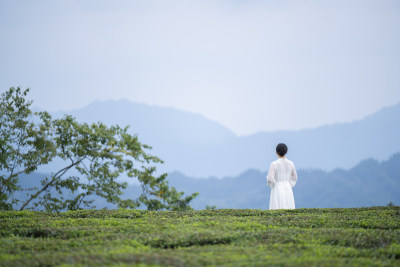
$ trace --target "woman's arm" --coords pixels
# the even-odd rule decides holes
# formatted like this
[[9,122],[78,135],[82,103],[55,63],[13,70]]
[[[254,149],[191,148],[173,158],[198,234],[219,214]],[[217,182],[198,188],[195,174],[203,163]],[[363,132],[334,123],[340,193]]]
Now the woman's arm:
[[296,170],[294,165],[293,163],[293,168],[291,174],[290,180],[289,181],[292,187],[294,187],[298,179]]
[[271,189],[274,186],[275,182],[275,167],[273,163],[271,163],[267,177],[267,184]]

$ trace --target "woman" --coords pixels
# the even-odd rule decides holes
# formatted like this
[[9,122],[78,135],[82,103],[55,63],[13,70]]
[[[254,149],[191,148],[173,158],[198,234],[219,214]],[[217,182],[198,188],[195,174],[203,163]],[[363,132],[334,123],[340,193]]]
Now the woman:
[[288,150],[287,146],[283,143],[279,143],[276,148],[276,152],[278,156],[278,160],[271,163],[267,178],[267,183],[271,190],[269,209],[295,209],[295,203],[292,188],[297,182],[297,175],[295,167],[292,161],[288,160],[285,156]]

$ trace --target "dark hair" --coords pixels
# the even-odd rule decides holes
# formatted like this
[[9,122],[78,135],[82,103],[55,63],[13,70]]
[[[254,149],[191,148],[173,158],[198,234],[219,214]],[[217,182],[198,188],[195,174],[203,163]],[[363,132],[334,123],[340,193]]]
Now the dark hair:
[[288,149],[288,147],[283,143],[279,143],[276,148],[276,152],[282,157],[287,153]]

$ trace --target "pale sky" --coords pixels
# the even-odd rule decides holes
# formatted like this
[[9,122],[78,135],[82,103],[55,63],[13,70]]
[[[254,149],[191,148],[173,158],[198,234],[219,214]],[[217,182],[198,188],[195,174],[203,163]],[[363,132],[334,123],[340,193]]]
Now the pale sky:
[[277,1],[226,0],[182,1],[122,0],[104,1],[97,0],[31,1],[0,0],[0,87],[1,93],[12,86],[30,87],[34,104],[49,111],[77,109],[97,100],[121,99],[161,106],[169,106],[201,114],[222,124],[240,135],[283,129],[300,129],[359,119],[384,107],[400,102],[400,1],[381,0],[341,1]]

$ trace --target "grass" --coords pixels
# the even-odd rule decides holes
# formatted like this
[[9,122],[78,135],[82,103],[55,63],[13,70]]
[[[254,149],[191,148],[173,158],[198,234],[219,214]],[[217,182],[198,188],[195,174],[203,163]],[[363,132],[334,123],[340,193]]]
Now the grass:
[[344,209],[307,209],[264,211],[260,210],[211,210],[180,212],[157,212],[134,210],[86,210],[56,214],[30,211],[0,211],[0,266],[97,266],[102,265],[125,266],[206,266],[219,265],[242,266],[347,266],[400,266],[400,206]]

